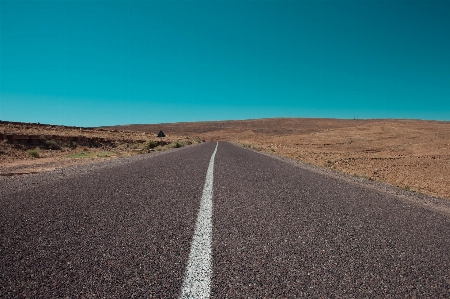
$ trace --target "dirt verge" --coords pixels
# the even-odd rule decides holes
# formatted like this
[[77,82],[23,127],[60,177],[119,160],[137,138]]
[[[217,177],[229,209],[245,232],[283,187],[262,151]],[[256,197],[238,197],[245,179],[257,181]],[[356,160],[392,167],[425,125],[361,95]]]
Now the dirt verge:
[[167,135],[163,138],[158,138],[155,132],[133,132],[115,129],[85,128],[49,125],[0,121],[0,176],[8,176],[48,171],[67,166],[111,159],[118,157],[139,155],[151,151],[159,151],[202,142],[199,137]]

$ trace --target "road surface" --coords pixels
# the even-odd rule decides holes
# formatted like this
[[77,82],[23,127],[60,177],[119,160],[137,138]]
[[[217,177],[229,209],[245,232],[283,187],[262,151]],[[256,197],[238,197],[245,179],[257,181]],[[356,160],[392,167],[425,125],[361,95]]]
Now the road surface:
[[232,298],[450,298],[450,216],[415,204],[409,204],[394,195],[304,168],[224,142],[212,142],[164,153],[114,161],[106,166],[83,166],[50,173],[0,179],[0,298],[187,298],[191,297]]

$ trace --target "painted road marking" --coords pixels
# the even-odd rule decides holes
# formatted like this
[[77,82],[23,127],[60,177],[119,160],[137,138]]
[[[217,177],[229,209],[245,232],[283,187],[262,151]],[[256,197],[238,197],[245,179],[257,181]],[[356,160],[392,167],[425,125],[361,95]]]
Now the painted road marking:
[[210,298],[212,267],[212,211],[213,205],[212,201],[213,193],[213,179],[214,159],[217,151],[218,143],[211,157],[207,173],[201,201],[190,252],[189,259],[184,278],[180,298]]

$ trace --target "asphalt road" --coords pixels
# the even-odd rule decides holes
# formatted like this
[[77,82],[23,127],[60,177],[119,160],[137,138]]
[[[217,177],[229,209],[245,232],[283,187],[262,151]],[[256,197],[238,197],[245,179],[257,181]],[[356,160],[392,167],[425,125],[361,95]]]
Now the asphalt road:
[[[81,167],[50,174],[39,174],[18,178],[1,178],[0,183],[0,298],[178,298],[186,283],[193,252],[193,235],[200,237],[199,246],[211,246],[211,258],[201,259],[210,266],[197,266],[210,278],[200,285],[207,288],[203,295],[217,298],[450,298],[450,216],[413,204],[407,204],[393,195],[303,168],[220,141],[214,158],[215,142],[180,149],[158,155],[141,156],[135,160],[119,160],[106,167]],[[203,229],[208,217],[198,210],[210,194],[212,211],[210,234]],[[211,190],[207,192],[207,171],[212,164],[213,170],[210,178]]]

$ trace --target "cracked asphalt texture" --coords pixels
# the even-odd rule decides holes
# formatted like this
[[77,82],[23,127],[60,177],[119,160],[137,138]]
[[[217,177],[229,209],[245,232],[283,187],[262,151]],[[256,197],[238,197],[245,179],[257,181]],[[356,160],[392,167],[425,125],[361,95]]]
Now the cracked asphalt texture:
[[[448,215],[400,200],[396,196],[322,174],[223,142],[219,142],[214,168],[213,225],[213,269],[211,298],[450,298],[450,220]],[[84,166],[59,171],[0,180],[0,298],[177,298],[180,292],[208,165],[216,142],[169,151],[163,154],[153,154],[107,163],[108,167]]]

